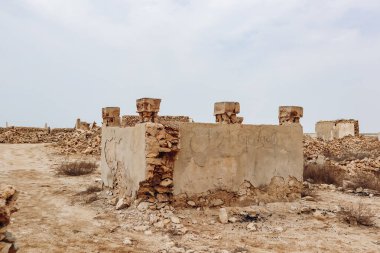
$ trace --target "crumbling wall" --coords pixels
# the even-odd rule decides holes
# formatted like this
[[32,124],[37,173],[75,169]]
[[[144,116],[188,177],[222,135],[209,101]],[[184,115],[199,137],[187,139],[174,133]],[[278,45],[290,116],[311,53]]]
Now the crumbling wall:
[[90,124],[84,121],[81,121],[79,118],[76,120],[75,129],[79,130],[77,129],[84,130],[90,130]]
[[117,127],[103,127],[102,130],[101,157],[101,170],[102,180],[105,185],[114,189],[116,194],[116,195],[134,197],[139,188],[139,183],[146,179],[145,133],[146,133],[145,124],[140,124],[134,127],[123,128]]
[[6,185],[0,185],[0,253],[13,253],[17,252],[18,248],[16,244],[14,236],[8,231],[7,232],[7,227],[11,220],[11,214],[17,211],[16,205],[16,201],[18,193],[14,187]]
[[226,125],[194,123],[190,124],[181,123],[179,130],[181,138],[181,149],[177,157],[174,168],[174,195],[185,193],[190,196],[194,194],[200,194],[210,191],[222,190],[232,192],[238,192],[243,184],[249,184],[248,188],[258,188],[270,184],[274,177],[281,178],[286,185],[291,177],[302,182],[303,166],[302,137],[303,139],[302,127],[298,124],[283,126],[259,125]]
[[326,141],[330,141],[334,139],[339,139],[350,135],[353,136],[359,136],[359,124],[357,120],[336,120],[334,121],[320,121],[316,123],[315,129],[317,137],[322,139]]
[[[184,204],[216,206],[222,203],[231,203],[250,204],[255,200],[271,201],[290,200],[300,196],[302,185],[303,163],[302,142],[303,132],[299,120],[302,115],[302,107],[291,107],[284,124],[279,126],[259,125],[241,125],[243,118],[237,116],[241,109],[238,102],[215,102],[214,113],[217,124],[192,123],[164,121],[160,122],[158,114],[161,100],[154,98],[143,98],[136,101],[138,116],[134,122],[125,116],[121,127],[103,124],[102,133],[102,154],[101,159],[102,177],[105,185],[113,188],[119,198],[116,207],[129,205],[134,197],[162,206],[168,202],[178,205]],[[107,122],[107,116],[103,111],[103,120]]]
[[171,202],[173,199],[173,176],[175,157],[180,148],[179,143],[179,136],[178,125],[175,123],[160,124],[154,123],[146,123],[146,132],[145,136],[146,146],[145,150],[146,160],[146,173],[147,171],[146,179],[140,183],[140,187],[138,191],[138,198],[151,202]]

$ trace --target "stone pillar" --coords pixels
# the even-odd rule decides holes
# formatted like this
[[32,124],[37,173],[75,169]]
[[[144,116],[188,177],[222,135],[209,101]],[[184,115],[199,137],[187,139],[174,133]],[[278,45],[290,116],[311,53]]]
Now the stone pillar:
[[216,118],[216,123],[233,124],[237,123],[241,124],[243,121],[243,117],[237,117],[237,115],[240,111],[240,104],[237,102],[216,102],[214,105],[214,115]]
[[80,118],[77,118],[75,126],[75,129],[79,129],[80,127],[80,122],[81,124]]
[[136,100],[137,113],[139,114],[140,118],[140,123],[149,122],[158,123],[158,114],[160,107],[161,99],[153,98],[141,98]]
[[102,108],[102,114],[103,122],[103,126],[109,126],[113,127],[120,126],[120,107],[104,107],[106,108]]
[[303,116],[303,107],[295,106],[280,106],[279,109],[279,124],[282,125],[296,123],[300,123],[300,118],[304,117]]

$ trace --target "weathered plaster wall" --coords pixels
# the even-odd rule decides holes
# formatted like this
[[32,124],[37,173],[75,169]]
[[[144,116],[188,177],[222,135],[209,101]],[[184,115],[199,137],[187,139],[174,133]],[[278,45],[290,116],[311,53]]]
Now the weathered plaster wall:
[[183,193],[194,194],[216,190],[238,191],[239,187],[246,181],[257,187],[269,184],[274,176],[281,177],[286,181],[291,176],[301,181],[303,172],[303,159],[302,144],[303,132],[301,124],[295,124],[283,126],[265,125],[244,125],[236,124],[232,125],[195,123],[180,123],[179,130],[181,138],[181,148],[177,156],[174,167],[174,195]]
[[317,122],[315,128],[315,130],[317,137],[327,141],[328,140],[333,140],[334,136],[334,132],[335,124],[333,121],[325,121],[321,122]]
[[335,139],[343,138],[343,137],[351,135],[351,136],[355,136],[355,123],[353,122],[349,122],[329,121],[321,121],[316,123],[316,127],[315,128],[317,136],[317,138],[322,138],[322,139],[327,141]]
[[121,128],[119,127],[102,127],[101,161],[102,179],[106,186],[117,188],[119,190],[118,195],[124,195],[131,196],[135,194],[139,188],[139,183],[145,180],[146,176],[145,135],[145,124],[139,124],[134,127]]
[[339,139],[344,137],[347,136],[352,135],[350,136],[355,136],[355,127],[353,123],[337,123],[336,128],[335,136],[334,137]]

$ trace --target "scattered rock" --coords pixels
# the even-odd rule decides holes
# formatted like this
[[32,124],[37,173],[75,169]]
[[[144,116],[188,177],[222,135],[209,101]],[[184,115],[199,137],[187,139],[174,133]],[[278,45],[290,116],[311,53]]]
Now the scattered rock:
[[174,215],[170,217],[171,222],[177,224],[181,223],[180,222],[180,220],[176,215],[175,217]]
[[252,222],[247,225],[247,229],[250,231],[257,231],[257,228],[255,223]]
[[133,243],[132,244],[132,239],[128,237],[126,237],[123,242],[123,244],[128,245],[132,245]]
[[131,203],[131,199],[127,197],[123,198],[120,198],[117,203],[116,206],[116,210],[119,210],[129,207]]
[[219,213],[219,221],[223,224],[229,223],[228,222],[228,214],[226,209],[224,208],[220,208]]
[[210,206],[213,206],[211,207],[216,206],[214,207],[219,206],[224,204],[224,201],[220,199],[212,199],[210,202]]

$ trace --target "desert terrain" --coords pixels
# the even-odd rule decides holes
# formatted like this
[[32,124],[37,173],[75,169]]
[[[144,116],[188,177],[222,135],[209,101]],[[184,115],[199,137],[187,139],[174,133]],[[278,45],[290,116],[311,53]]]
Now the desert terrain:
[[[17,203],[19,210],[13,214],[8,230],[17,238],[18,252],[213,252],[346,252],[380,252],[380,196],[376,191],[350,190],[331,184],[304,182],[305,193],[301,199],[292,202],[260,203],[245,207],[223,206],[174,208],[169,205],[159,210],[153,210],[143,203],[135,201],[129,208],[116,210],[111,191],[102,187],[99,168],[90,174],[77,176],[58,175],[56,168],[66,161],[89,161],[99,163],[99,156],[80,153],[70,155],[59,153],[53,144],[37,143],[33,144],[0,144],[0,183],[14,186],[19,192]],[[348,219],[347,210],[364,207],[366,213],[370,213],[371,225],[362,225]],[[307,150],[316,155],[307,154],[310,164],[323,157],[317,154],[322,148],[314,143],[311,149],[310,139],[306,138]],[[375,157],[375,170],[380,158]]]

